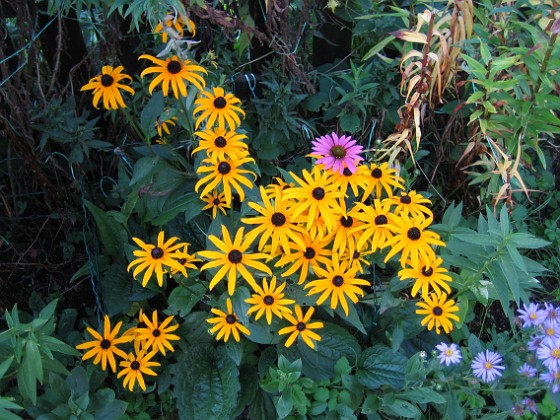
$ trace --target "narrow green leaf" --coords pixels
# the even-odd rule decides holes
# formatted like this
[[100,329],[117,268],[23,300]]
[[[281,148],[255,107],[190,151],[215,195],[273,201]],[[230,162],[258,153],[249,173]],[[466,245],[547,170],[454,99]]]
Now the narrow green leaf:
[[506,237],[510,232],[510,226],[508,210],[506,205],[503,205],[501,210],[500,213],[500,226],[501,232],[503,237]]
[[0,364],[0,379],[3,378],[4,375],[9,368],[14,358],[13,356],[9,356],[8,358],[1,363]]
[[365,61],[369,59],[381,51],[390,43],[397,38],[393,37],[395,36],[389,35],[381,41],[379,42],[375,45],[366,53],[362,59],[362,61]]
[[34,378],[33,382],[35,381],[35,377],[42,385],[43,383],[43,367],[42,360],[37,343],[30,339],[28,339],[25,348],[25,353],[23,365],[28,365],[27,369],[31,372]]
[[489,49],[487,45],[483,40],[480,44],[480,49],[481,57],[483,61],[485,66],[488,66],[489,61],[490,63],[491,55]]
[[437,392],[430,388],[423,387],[411,390],[410,390],[397,394],[396,397],[405,400],[418,403],[427,403],[432,402],[438,404],[444,404],[446,401],[446,399],[441,393]]

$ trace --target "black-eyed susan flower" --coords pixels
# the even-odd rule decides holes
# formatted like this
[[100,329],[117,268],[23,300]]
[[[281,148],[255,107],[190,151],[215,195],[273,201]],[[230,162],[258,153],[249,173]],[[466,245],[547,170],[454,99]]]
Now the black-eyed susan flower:
[[289,202],[282,200],[282,188],[276,187],[274,196],[269,196],[262,185],[260,189],[262,205],[252,202],[247,203],[250,207],[259,213],[259,216],[246,217],[241,219],[243,223],[250,225],[256,225],[256,227],[247,233],[247,238],[252,241],[259,237],[258,247],[259,251],[263,251],[266,244],[271,243],[269,253],[274,256],[281,245],[282,251],[287,254],[291,253],[290,241],[303,250],[305,246],[301,236],[302,230],[293,214],[294,212]]
[[[194,191],[198,191],[202,185],[206,184],[199,195],[204,196],[213,190],[220,186],[224,193],[227,205],[231,205],[233,196],[232,187],[243,202],[246,196],[242,186],[243,185],[252,190],[253,184],[257,177],[253,171],[241,168],[242,164],[255,161],[247,154],[247,155],[214,162],[209,158],[203,159],[200,166],[196,170],[197,174],[207,174],[197,181]],[[253,176],[252,182],[248,176]]]
[[333,252],[337,252],[340,254],[344,253],[347,249],[352,253],[356,250],[358,250],[357,245],[360,235],[358,231],[359,226],[363,225],[363,222],[356,217],[359,213],[358,209],[353,208],[341,215],[336,219],[334,229],[324,238],[332,240],[332,248]]
[[389,228],[394,231],[394,236],[386,241],[384,247],[390,247],[390,250],[385,258],[385,262],[401,251],[400,261],[403,269],[407,261],[410,259],[412,265],[417,266],[421,264],[429,268],[431,263],[435,260],[435,252],[431,245],[436,245],[445,246],[445,243],[440,240],[440,236],[436,233],[428,230],[432,220],[431,216],[427,218],[422,214],[412,218],[404,215],[400,216],[389,214]]
[[133,241],[142,249],[133,251],[133,255],[138,258],[131,261],[126,270],[130,272],[132,267],[136,266],[133,272],[133,277],[136,278],[139,273],[145,270],[141,286],[145,287],[155,271],[158,284],[161,288],[163,285],[163,276],[167,271],[175,269],[180,272],[186,277],[187,275],[185,267],[177,261],[175,252],[185,245],[184,243],[174,243],[180,239],[176,237],[171,237],[166,242],[164,237],[165,233],[162,231],[158,233],[157,244],[147,244],[138,238],[133,237]]
[[150,349],[161,352],[164,356],[166,353],[166,349],[172,352],[175,350],[169,341],[175,341],[180,339],[180,337],[171,333],[179,328],[179,324],[170,325],[174,318],[174,316],[169,316],[161,323],[158,322],[158,315],[157,311],[153,311],[151,320],[146,314],[143,314],[143,320],[146,326],[145,328],[137,328],[137,333],[136,340],[141,340],[145,349]]
[[359,273],[365,273],[365,267],[370,266],[371,263],[366,257],[374,252],[370,250],[364,250],[360,251],[356,250],[351,254],[347,249],[341,256],[341,260],[349,262],[350,267],[357,269]]
[[305,168],[302,172],[303,178],[298,177],[295,173],[289,173],[298,185],[285,190],[283,196],[283,200],[294,200],[298,201],[294,205],[294,218],[307,211],[306,222],[306,229],[310,228],[314,220],[321,216],[329,233],[335,226],[336,220],[343,212],[340,202],[345,195],[337,189],[337,185],[332,182],[332,172],[323,170],[315,165],[309,173]]
[[195,116],[199,114],[196,118],[195,126],[196,130],[204,120],[207,120],[206,127],[211,129],[217,121],[218,127],[224,128],[229,127],[230,130],[234,130],[241,125],[240,115],[245,116],[245,111],[239,106],[242,101],[230,93],[226,94],[223,88],[219,87],[214,87],[211,91],[207,90],[200,92],[199,98],[195,100],[195,108],[193,112]]
[[[183,243],[183,250],[177,250],[173,255],[174,259],[182,266],[184,267],[186,273],[185,277],[188,277],[188,273],[187,269],[196,269],[195,261],[196,262],[202,261],[196,258],[194,254],[189,254],[188,251],[189,243]],[[175,268],[172,268],[170,272],[173,276],[181,271]]]
[[246,143],[242,141],[248,137],[244,134],[240,134],[235,131],[226,129],[220,126],[213,128],[209,128],[205,130],[195,132],[194,134],[201,138],[198,146],[193,150],[193,154],[200,151],[205,151],[212,162],[223,161],[228,158],[235,158],[238,156],[246,155],[248,147]]
[[104,320],[103,333],[102,335],[92,328],[88,327],[87,331],[95,340],[82,343],[75,347],[80,350],[89,349],[82,357],[83,360],[87,360],[95,356],[93,363],[96,365],[100,363],[102,370],[106,370],[108,362],[113,372],[117,370],[115,355],[125,359],[127,358],[127,354],[117,346],[120,344],[130,342],[134,336],[126,335],[118,337],[119,332],[123,321],[119,321],[112,329],[109,316],[105,315]]
[[335,310],[339,302],[347,317],[349,312],[349,307],[346,298],[347,296],[354,304],[358,303],[358,296],[364,296],[364,291],[358,286],[370,286],[370,282],[366,280],[357,278],[358,268],[350,265],[348,261],[340,261],[337,254],[333,253],[332,263],[324,269],[320,267],[315,269],[315,275],[320,278],[308,283],[303,287],[309,290],[308,295],[312,295],[321,293],[316,303],[320,306],[330,296],[330,308]]
[[165,134],[170,135],[170,130],[169,126],[176,126],[177,117],[172,117],[168,119],[163,119],[157,118],[154,125],[160,138],[161,137]]
[[441,295],[443,288],[448,294],[452,292],[448,284],[452,279],[448,274],[448,270],[441,266],[443,262],[442,258],[437,257],[427,266],[421,263],[417,266],[415,266],[409,262],[409,267],[400,270],[398,274],[401,280],[405,280],[410,279],[414,280],[414,284],[411,293],[413,297],[421,290],[421,295],[428,295],[430,291],[430,288],[435,292],[437,296]]
[[298,337],[301,337],[308,346],[313,349],[315,348],[315,344],[313,340],[320,342],[321,338],[317,333],[311,330],[323,328],[324,324],[318,321],[314,322],[309,322],[316,308],[310,306],[304,316],[300,305],[296,304],[294,308],[296,317],[295,317],[290,314],[284,314],[284,318],[289,321],[292,325],[279,330],[278,334],[281,335],[286,334],[290,334],[285,343],[285,347],[290,347]]
[[351,233],[355,235],[359,235],[356,245],[358,250],[362,250],[365,244],[369,241],[370,244],[369,251],[374,252],[384,247],[387,240],[394,237],[389,225],[389,214],[391,214],[391,203],[383,202],[378,199],[374,199],[371,205],[366,205],[362,203],[356,203],[356,210],[358,210],[354,217],[362,223],[351,229]]
[[215,189],[200,198],[206,203],[202,210],[207,210],[212,209],[212,217],[215,219],[217,216],[217,212],[220,211],[225,215],[227,215],[227,209],[231,208],[230,204],[227,203],[225,195],[222,191],[222,194]]
[[245,300],[245,302],[251,305],[247,313],[249,315],[255,312],[255,320],[260,319],[264,313],[268,324],[272,324],[272,316],[273,314],[282,319],[284,314],[288,313],[291,314],[292,310],[286,306],[296,303],[294,300],[284,298],[285,295],[283,291],[287,283],[283,282],[276,288],[277,281],[275,276],[273,276],[269,284],[266,279],[263,279],[262,288],[258,287],[253,290],[257,293],[251,295],[253,296]]
[[401,192],[399,194],[385,199],[395,206],[393,213],[397,215],[403,213],[407,215],[417,216],[423,214],[429,216],[433,216],[432,211],[423,204],[431,204],[431,201],[415,191],[412,190],[407,192]]
[[363,201],[371,195],[374,190],[375,192],[375,198],[381,198],[383,189],[389,197],[393,195],[393,188],[404,189],[403,180],[398,175],[396,169],[389,167],[387,161],[379,165],[375,163],[371,163],[368,170],[363,173],[366,180],[366,186],[363,194],[362,201]]
[[212,334],[217,332],[216,339],[220,340],[227,342],[231,334],[238,343],[240,340],[240,332],[246,335],[250,335],[250,331],[245,326],[239,322],[237,315],[234,313],[232,303],[230,298],[227,298],[226,305],[227,309],[227,313],[217,308],[212,308],[211,312],[218,316],[207,319],[207,322],[215,325],[208,331]]
[[189,60],[181,60],[175,55],[171,58],[167,58],[163,60],[147,54],[143,54],[138,59],[147,59],[153,62],[155,66],[149,67],[142,71],[141,77],[153,73],[159,73],[152,81],[149,86],[149,91],[151,95],[156,86],[161,83],[163,95],[168,97],[170,85],[174,95],[178,99],[180,95],[184,97],[187,96],[187,82],[190,83],[200,90],[204,89],[205,85],[205,80],[200,73],[208,74],[202,66],[195,64]]
[[330,241],[318,236],[313,238],[309,233],[304,233],[302,237],[305,247],[304,249],[300,249],[299,246],[291,245],[293,253],[285,254],[276,262],[275,267],[282,267],[289,265],[288,269],[282,273],[282,277],[287,277],[299,271],[298,284],[302,284],[307,279],[310,269],[314,269],[321,264],[325,266],[331,263],[332,250],[328,246]]
[[144,346],[146,340],[137,340],[138,332],[138,328],[145,328],[146,326],[145,321],[144,323],[143,317],[144,313],[142,308],[140,308],[139,311],[136,325],[128,329],[123,335],[132,337],[132,339],[134,346],[135,352],[137,355]]
[[364,190],[367,183],[364,170],[368,170],[368,165],[360,165],[355,172],[351,172],[348,168],[344,168],[342,173],[337,172],[333,172],[332,182],[338,185],[338,189],[347,195],[350,188],[354,197],[358,198],[360,195],[360,190]]
[[222,233],[223,241],[213,235],[209,235],[208,239],[215,245],[218,250],[206,250],[197,252],[199,256],[209,261],[201,267],[201,271],[213,268],[221,267],[218,271],[212,278],[209,287],[210,291],[228,274],[228,289],[229,295],[233,295],[235,291],[236,281],[239,273],[248,283],[254,290],[258,286],[252,274],[248,271],[248,267],[258,270],[269,275],[272,275],[270,268],[258,260],[266,258],[266,254],[248,252],[250,246],[252,242],[244,234],[244,228],[242,227],[237,230],[233,242],[227,228],[222,225]]
[[146,384],[143,375],[153,376],[157,376],[157,373],[152,370],[151,367],[162,366],[159,362],[150,361],[158,351],[153,351],[148,353],[144,350],[142,350],[136,354],[132,353],[128,354],[127,360],[121,361],[119,365],[122,368],[117,375],[117,378],[124,376],[123,384],[124,388],[127,388],[132,392],[137,381],[143,391],[146,391]]
[[172,14],[167,14],[164,19],[164,22],[159,22],[154,29],[154,34],[160,34],[162,38],[162,42],[167,43],[170,35],[174,39],[181,39],[184,35],[184,30],[186,26],[187,31],[190,32],[192,37],[196,36],[196,26],[194,22],[190,19],[179,16]]
[[425,315],[421,322],[421,325],[427,325],[428,330],[432,330],[435,325],[436,333],[440,335],[440,328],[443,328],[446,334],[450,333],[453,328],[452,320],[458,322],[460,321],[459,317],[453,312],[458,312],[459,308],[453,299],[447,300],[447,294],[443,292],[440,296],[434,295],[433,296],[427,295],[423,295],[424,302],[417,302],[416,305],[420,308],[416,310],[416,314],[421,315]]
[[124,67],[120,66],[114,68],[111,66],[103,66],[100,74],[90,79],[89,82],[80,89],[82,91],[93,90],[93,105],[97,110],[99,101],[103,99],[103,107],[108,110],[115,110],[119,108],[126,108],[120,89],[134,95],[135,91],[131,87],[120,82],[127,79],[131,81],[131,77],[123,73]]

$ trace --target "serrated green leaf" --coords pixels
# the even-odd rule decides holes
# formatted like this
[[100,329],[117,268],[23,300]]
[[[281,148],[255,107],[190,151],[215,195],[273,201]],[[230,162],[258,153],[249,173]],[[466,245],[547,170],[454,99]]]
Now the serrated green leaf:
[[407,362],[407,359],[399,353],[393,353],[388,347],[381,345],[377,345],[368,348],[362,353],[358,359],[356,375],[361,384],[370,389],[377,389],[383,385],[389,385],[397,389],[401,388],[404,384],[404,374]]
[[181,285],[173,289],[168,299],[168,304],[170,311],[183,317],[187,316],[195,305],[202,299],[206,291],[206,286],[201,283],[190,283],[185,286]]

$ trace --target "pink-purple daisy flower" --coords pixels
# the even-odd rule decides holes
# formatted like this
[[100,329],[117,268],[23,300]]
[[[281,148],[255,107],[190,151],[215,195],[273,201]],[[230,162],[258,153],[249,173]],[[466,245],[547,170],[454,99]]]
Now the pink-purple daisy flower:
[[530,303],[529,305],[523,304],[523,308],[518,310],[519,318],[523,323],[522,327],[526,328],[540,325],[544,320],[547,316],[547,311],[541,309],[537,303]]
[[502,358],[499,353],[488,350],[485,352],[479,352],[471,364],[471,367],[475,376],[482,379],[486,383],[494,381],[497,376],[502,376],[501,370],[505,370],[505,367],[500,365]]
[[334,132],[315,139],[312,143],[312,155],[319,157],[316,164],[324,164],[326,169],[331,169],[335,172],[342,174],[346,167],[353,173],[357,170],[356,165],[364,159],[358,154],[362,152],[363,147],[355,143],[358,143],[349,136],[342,135],[340,137]]
[[456,364],[461,362],[462,356],[459,347],[455,343],[447,344],[442,342],[441,344],[435,346],[441,353],[436,357],[440,360],[440,364],[445,364],[447,367],[451,364]]

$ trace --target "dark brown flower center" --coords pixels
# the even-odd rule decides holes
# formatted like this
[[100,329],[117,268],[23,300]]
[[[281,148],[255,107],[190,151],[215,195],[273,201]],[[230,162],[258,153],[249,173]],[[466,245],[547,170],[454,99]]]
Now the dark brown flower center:
[[343,175],[346,176],[351,176],[352,174],[352,173],[349,168],[344,168],[343,171]]
[[218,166],[218,172],[223,175],[228,174],[231,170],[231,166],[229,163],[225,162],[220,162]]
[[111,345],[111,344],[110,340],[106,339],[103,339],[100,344],[100,347],[105,350],[109,349]]
[[307,247],[303,255],[304,255],[305,258],[309,260],[312,259],[313,259],[316,254],[314,249],[310,247]]
[[379,215],[375,217],[374,221],[376,225],[383,225],[387,224],[388,221],[386,216],[384,215]]
[[431,267],[426,270],[426,267],[423,267],[421,270],[422,275],[428,277],[430,277],[433,273],[433,268]]
[[348,228],[352,226],[353,224],[353,218],[350,216],[346,217],[342,216],[340,220],[341,225],[344,227]]
[[378,179],[381,178],[383,174],[381,170],[378,168],[376,168],[371,171],[372,178],[373,177]]
[[417,228],[415,227],[413,227],[409,229],[407,233],[407,237],[411,240],[415,240],[413,241],[420,239],[421,235],[421,231]]
[[339,287],[343,285],[344,281],[343,277],[339,275],[335,275],[332,280],[332,284],[337,287]]
[[443,313],[443,309],[441,307],[437,306],[433,308],[433,314],[436,316],[441,316]]
[[164,253],[165,252],[161,249],[162,248],[156,247],[151,250],[151,257],[155,259],[159,259],[163,257]]
[[410,204],[412,201],[410,196],[406,195],[400,197],[400,202],[404,204]]
[[227,102],[225,98],[220,96],[221,97],[216,97],[213,102],[214,107],[218,109],[222,109],[227,106]]
[[341,159],[345,157],[347,153],[345,148],[341,146],[337,145],[335,146],[334,146],[330,149],[330,153],[333,157],[337,159]]
[[296,326],[297,330],[300,331],[304,331],[306,328],[306,324],[303,322],[298,322],[298,324]]
[[107,87],[108,87],[112,86],[114,82],[114,78],[110,75],[106,74],[103,74],[101,78],[101,82],[102,86]]
[[134,361],[130,363],[130,369],[134,370],[138,370],[140,367],[140,363],[138,361]]
[[236,249],[232,250],[228,253],[228,259],[231,263],[236,264],[240,263],[242,260],[242,253],[238,250],[234,250]]
[[271,222],[274,226],[279,227],[285,224],[286,223],[286,219],[285,215],[279,212],[275,212],[271,217]]
[[160,330],[159,329],[155,329],[152,331],[152,335],[155,337],[159,337],[161,334]]
[[314,198],[317,200],[322,200],[325,196],[325,190],[321,187],[317,187],[313,189],[312,194],[313,198]]
[[267,305],[272,305],[274,303],[274,299],[273,296],[269,295],[267,295],[263,298],[263,302]]
[[227,143],[226,139],[222,136],[218,136],[214,141],[215,146],[220,148],[224,148],[227,144]]
[[353,259],[359,259],[360,257],[360,252],[358,251],[354,251],[353,255],[352,256]]
[[167,65],[167,69],[171,74],[175,74],[179,73],[182,69],[182,66],[180,62],[176,60],[171,60]]
[[219,205],[221,202],[222,201],[218,198],[214,198],[213,203],[215,205]]
[[234,324],[236,321],[237,320],[235,315],[233,314],[228,314],[225,319],[228,324]]
[[186,258],[181,258],[176,261],[181,265],[183,265],[187,262]]

